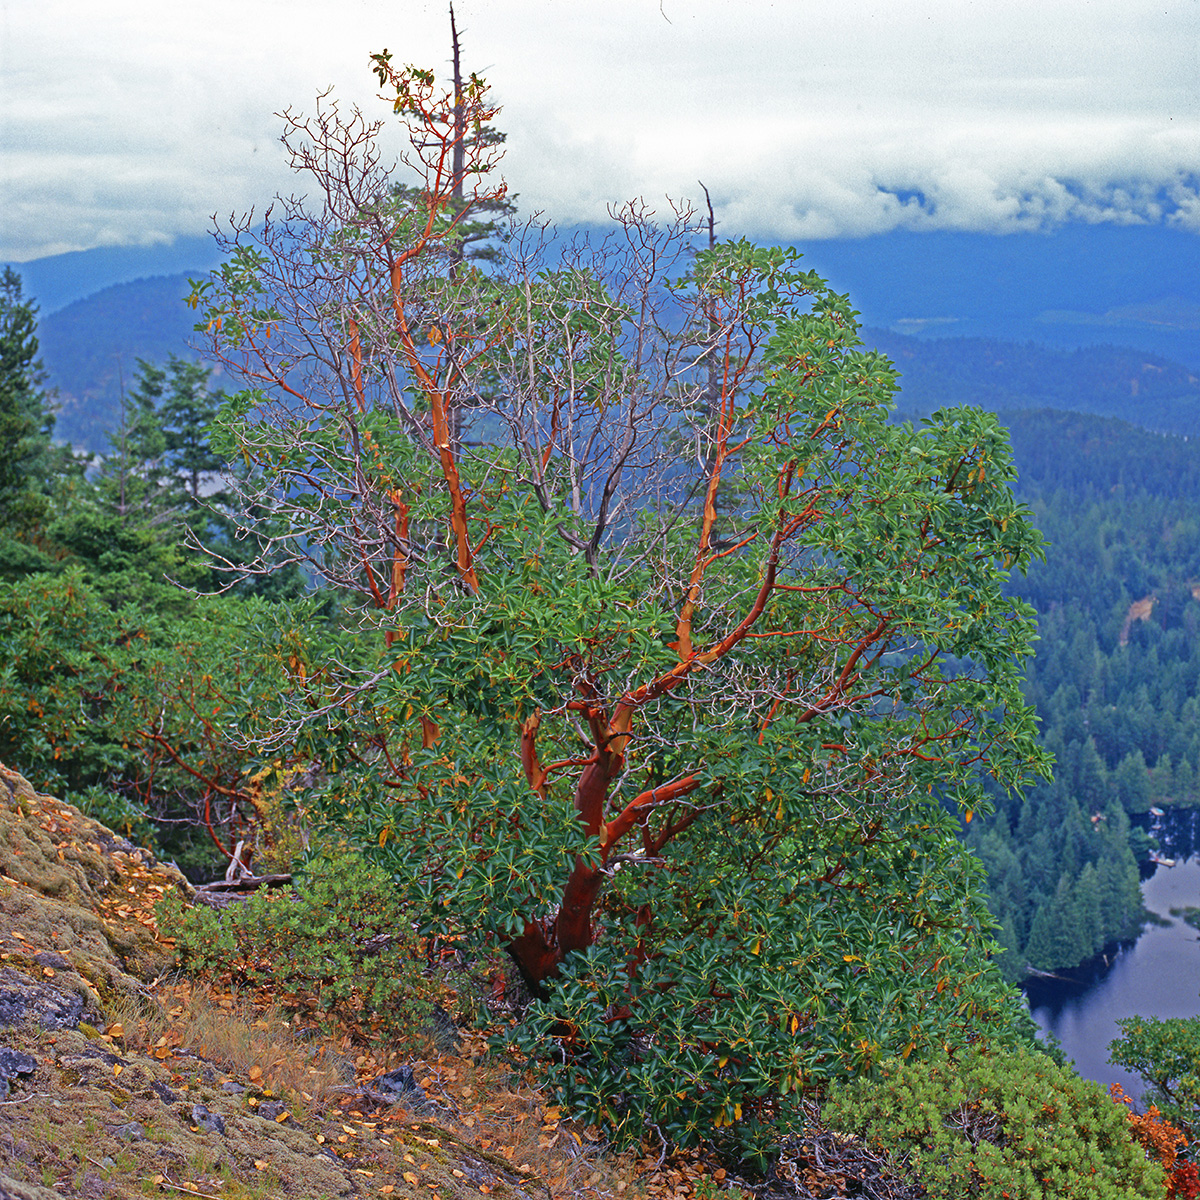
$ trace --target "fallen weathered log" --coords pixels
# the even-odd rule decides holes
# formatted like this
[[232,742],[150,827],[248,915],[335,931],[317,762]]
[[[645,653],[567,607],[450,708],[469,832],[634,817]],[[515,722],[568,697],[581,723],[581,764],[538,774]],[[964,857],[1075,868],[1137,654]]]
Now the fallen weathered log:
[[262,876],[245,875],[231,880],[219,880],[198,886],[195,890],[194,902],[220,909],[235,903],[244,902],[261,887],[276,888],[290,885],[293,881],[292,874],[271,874]]

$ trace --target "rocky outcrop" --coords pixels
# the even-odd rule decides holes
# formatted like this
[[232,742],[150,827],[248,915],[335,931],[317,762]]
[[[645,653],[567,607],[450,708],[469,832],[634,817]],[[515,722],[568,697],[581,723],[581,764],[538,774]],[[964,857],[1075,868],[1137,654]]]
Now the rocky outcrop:
[[105,1008],[115,1003],[136,1004],[145,998],[145,982],[167,968],[173,955],[157,938],[150,898],[177,888],[190,892],[190,886],[177,868],[162,863],[72,806],[36,792],[22,776],[0,764],[0,1027],[32,1023],[46,1030],[75,1029],[82,1022],[100,1025]]

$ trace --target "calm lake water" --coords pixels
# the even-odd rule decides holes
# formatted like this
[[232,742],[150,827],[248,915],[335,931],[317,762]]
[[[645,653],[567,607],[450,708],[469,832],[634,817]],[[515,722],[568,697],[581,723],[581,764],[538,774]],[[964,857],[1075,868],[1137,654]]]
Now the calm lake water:
[[1176,859],[1175,867],[1160,865],[1141,884],[1146,908],[1170,924],[1148,924],[1135,943],[1117,948],[1060,979],[1030,981],[1024,988],[1033,1017],[1040,1027],[1056,1035],[1081,1075],[1105,1084],[1119,1082],[1129,1095],[1141,1096],[1141,1080],[1108,1064],[1108,1044],[1119,1035],[1116,1019],[1131,1016],[1188,1017],[1200,1014],[1200,933],[1180,919],[1169,916],[1171,907],[1200,907],[1200,859],[1196,852],[1200,809],[1169,811],[1153,831],[1161,846],[1162,855]]

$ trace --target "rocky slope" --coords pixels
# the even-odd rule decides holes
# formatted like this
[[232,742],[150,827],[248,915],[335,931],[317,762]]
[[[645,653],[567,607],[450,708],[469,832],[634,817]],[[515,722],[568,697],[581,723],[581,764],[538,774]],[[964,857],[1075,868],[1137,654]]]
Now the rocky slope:
[[[394,1071],[370,1088],[356,1082],[353,1062],[345,1062],[340,1088],[310,1067],[315,1091],[271,1091],[262,1067],[222,1059],[197,1035],[190,1039],[179,1031],[188,987],[169,975],[173,950],[158,937],[152,905],[169,889],[191,889],[179,872],[53,797],[38,794],[20,774],[0,765],[0,1200],[161,1195],[316,1198],[379,1194],[452,1200],[481,1194],[523,1200],[549,1194],[511,1138],[480,1138],[456,1104],[428,1102],[410,1071]],[[243,1018],[213,1001],[221,1036],[206,1039],[229,1050],[231,1026]],[[536,1130],[545,1114],[532,1097],[523,1121]],[[460,1070],[447,1065],[442,1073],[457,1080]]]

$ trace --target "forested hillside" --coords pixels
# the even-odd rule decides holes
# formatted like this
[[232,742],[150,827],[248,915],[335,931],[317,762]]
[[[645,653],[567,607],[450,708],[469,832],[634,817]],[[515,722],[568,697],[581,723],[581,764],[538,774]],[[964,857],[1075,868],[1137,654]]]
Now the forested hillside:
[[1124,346],[1097,346],[1061,351],[1034,342],[1018,343],[986,338],[915,338],[884,330],[867,329],[863,337],[894,360],[902,378],[898,404],[901,414],[924,415],[947,405],[976,404],[996,412],[1049,408],[1119,418],[1147,430],[1200,436],[1200,373],[1168,359]]
[[183,299],[189,289],[187,274],[154,277],[109,286],[42,319],[39,329],[42,354],[55,392],[58,411],[56,438],[95,453],[108,453],[107,435],[119,426],[123,392],[133,385],[139,359],[163,364],[171,355],[194,358],[190,345],[194,320]]
[[1200,766],[1200,509],[1200,442],[1150,433],[1121,422],[1052,411],[1005,413],[1019,472],[1017,489],[1049,543],[1045,560],[1011,585],[1039,614],[1039,639],[1024,690],[1041,717],[1043,741],[1057,758],[1054,783],[1035,785],[1024,804],[1001,798],[998,817],[972,826],[967,839],[986,864],[994,914],[1002,921],[1010,975],[1019,975],[1023,961],[1045,970],[1074,966],[1112,940],[1134,934],[1141,924],[1136,870],[1129,845],[1144,857],[1145,844],[1126,818],[1151,806],[1200,801],[1196,767]]

